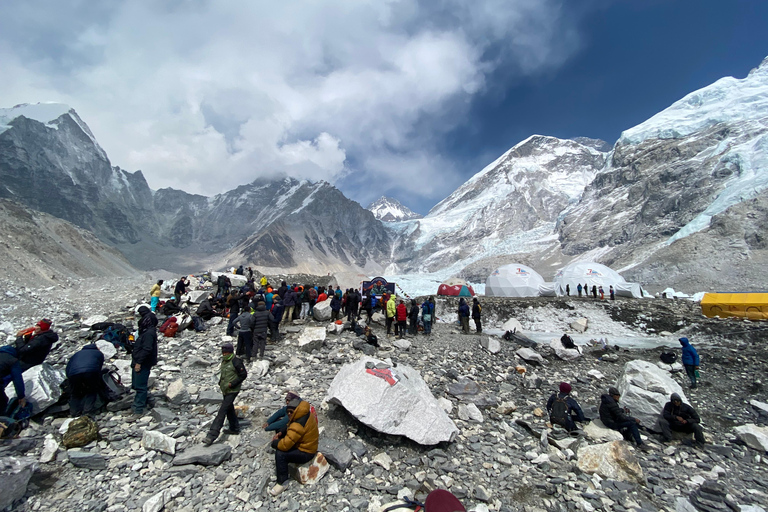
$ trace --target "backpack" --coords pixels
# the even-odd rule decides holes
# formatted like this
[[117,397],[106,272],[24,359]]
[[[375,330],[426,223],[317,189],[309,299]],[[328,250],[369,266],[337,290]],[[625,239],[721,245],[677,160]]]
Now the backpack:
[[128,335],[127,328],[121,324],[114,324],[105,330],[102,335],[102,339],[112,343],[116,347],[121,347],[130,353],[128,346]]
[[0,416],[0,438],[14,438],[18,436],[23,429],[28,427],[32,413],[32,404],[28,402],[24,407],[20,407],[18,398],[14,398],[8,404],[4,416]]
[[565,398],[557,396],[553,404],[552,409],[550,415],[550,420],[553,424],[557,424],[563,426],[567,423],[567,418],[569,414],[569,407]]
[[198,316],[193,316],[192,319],[194,330],[198,332],[202,332],[208,329],[203,319]]
[[120,400],[125,395],[129,392],[128,388],[122,384],[121,379],[116,369],[104,368],[102,370],[102,377],[105,384],[104,391],[105,398],[108,402],[112,402]]
[[673,352],[664,352],[660,354],[660,359],[663,363],[667,364],[671,364],[670,365],[676,362],[677,358],[677,354]]

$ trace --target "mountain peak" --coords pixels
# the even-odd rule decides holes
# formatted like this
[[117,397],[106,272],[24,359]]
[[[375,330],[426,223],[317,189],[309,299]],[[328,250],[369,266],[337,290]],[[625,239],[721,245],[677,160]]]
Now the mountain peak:
[[395,199],[383,196],[370,204],[367,209],[372,212],[377,219],[387,222],[393,222],[405,220],[421,218],[422,216],[414,212]]

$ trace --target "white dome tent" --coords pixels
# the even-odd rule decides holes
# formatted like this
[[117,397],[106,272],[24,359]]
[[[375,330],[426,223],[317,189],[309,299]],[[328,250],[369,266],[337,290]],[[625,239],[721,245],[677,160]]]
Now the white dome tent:
[[519,264],[509,264],[498,268],[486,279],[485,295],[497,297],[538,297],[540,294],[540,287],[546,283],[541,275],[529,267]]
[[643,291],[638,283],[628,283],[620,274],[606,266],[598,263],[578,261],[570,264],[560,270],[555,276],[554,281],[558,296],[566,295],[566,285],[570,286],[571,297],[577,295],[577,284],[587,285],[590,290],[593,286],[602,287],[607,297],[609,293],[609,287],[613,286],[616,296],[620,296],[638,298],[643,297]]

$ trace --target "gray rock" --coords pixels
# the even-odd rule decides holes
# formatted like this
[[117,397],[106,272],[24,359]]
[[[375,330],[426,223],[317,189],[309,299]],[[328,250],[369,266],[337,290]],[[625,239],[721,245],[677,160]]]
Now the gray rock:
[[2,457],[0,460],[0,479],[3,491],[0,495],[0,511],[11,506],[13,502],[23,497],[26,492],[29,481],[32,475],[39,465],[35,460],[30,458]]
[[197,403],[206,405],[209,404],[219,404],[223,401],[223,397],[220,390],[206,389],[199,393]]
[[462,379],[458,381],[449,384],[447,392],[452,395],[459,398],[470,397],[477,395],[481,390],[480,386],[474,381],[470,379]]
[[768,427],[762,427],[752,424],[747,424],[741,426],[735,427],[734,431],[741,440],[750,447],[761,452],[765,452],[768,451]]
[[114,345],[110,342],[105,340],[97,340],[96,344],[99,350],[103,353],[105,360],[108,360],[112,358],[117,354],[117,350]]
[[199,445],[195,445],[176,455],[173,461],[173,466],[181,466],[189,464],[198,464],[206,466],[221,464],[224,460],[228,460],[231,456],[232,448],[229,444],[217,443],[209,446]]
[[190,399],[190,396],[182,379],[177,379],[170,383],[167,388],[165,394],[167,399],[170,403],[178,405],[188,403]]
[[151,411],[151,416],[159,423],[169,423],[176,418],[176,414],[168,408],[164,407],[154,407]]
[[300,335],[298,341],[298,348],[303,351],[307,352],[311,352],[321,347],[326,339],[326,329],[321,327],[306,326]]
[[[325,322],[331,320],[331,314],[330,299],[325,301],[316,303],[313,309],[313,316],[316,321],[321,322]],[[325,332],[325,329],[322,330]]]
[[153,450],[162,452],[170,455],[174,455],[176,451],[176,439],[161,432],[157,431],[146,430],[144,431],[141,443],[143,448],[148,451]]
[[319,440],[318,447],[318,451],[322,453],[331,465],[343,472],[350,466],[354,459],[351,448],[343,443],[330,439],[323,438]]
[[75,449],[67,450],[68,460],[75,466],[81,468],[92,470],[101,470],[107,468],[107,460],[103,455],[96,453]]
[[[57,402],[61,396],[61,390],[60,385],[66,378],[64,371],[60,369],[56,368],[45,362],[40,365],[34,366],[23,373],[26,399],[33,406],[33,415],[36,415]],[[14,386],[10,382],[5,391],[10,400],[16,396]]]

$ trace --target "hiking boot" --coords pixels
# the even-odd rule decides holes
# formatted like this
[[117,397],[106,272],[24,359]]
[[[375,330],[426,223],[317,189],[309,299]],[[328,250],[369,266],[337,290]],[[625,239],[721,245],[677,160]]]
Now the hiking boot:
[[224,434],[231,435],[238,435],[242,432],[241,431],[240,429],[235,430],[229,429],[224,429],[223,432]]
[[652,451],[652,449],[648,444],[644,443],[642,444],[637,446],[638,449],[644,452],[648,452]]
[[287,487],[287,485],[284,485],[277,483],[269,490],[269,494],[272,496],[277,496],[283,492]]
[[208,446],[212,445],[215,440],[215,439],[209,436],[205,436],[207,437],[202,441],[202,443],[204,446]]

